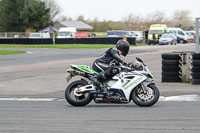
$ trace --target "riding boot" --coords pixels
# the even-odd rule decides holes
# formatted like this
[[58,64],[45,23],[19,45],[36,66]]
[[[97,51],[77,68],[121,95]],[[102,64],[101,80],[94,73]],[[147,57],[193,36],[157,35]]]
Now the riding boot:
[[98,86],[100,86],[101,83],[103,79],[104,75],[104,73],[102,72],[98,74],[93,76],[89,79],[91,79],[91,82],[92,80],[94,84]]
[[105,77],[104,72],[102,72],[97,75],[91,77],[90,79],[93,83],[93,84],[97,86],[101,92],[103,92],[107,90],[107,84],[104,82],[106,82],[106,78]]

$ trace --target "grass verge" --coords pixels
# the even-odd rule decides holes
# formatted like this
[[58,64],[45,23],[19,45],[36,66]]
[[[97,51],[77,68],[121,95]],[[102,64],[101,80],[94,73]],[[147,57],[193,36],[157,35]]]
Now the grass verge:
[[[31,45],[15,44],[0,44],[0,47],[3,48],[48,48],[63,49],[95,49],[106,48],[113,47],[116,45],[112,44],[114,45],[97,44],[64,44],[48,45]],[[138,44],[134,45],[130,45],[131,47],[140,46],[145,46],[145,44]]]
[[8,50],[0,50],[0,55],[4,55],[13,54],[19,54],[26,53],[26,51],[22,51]]

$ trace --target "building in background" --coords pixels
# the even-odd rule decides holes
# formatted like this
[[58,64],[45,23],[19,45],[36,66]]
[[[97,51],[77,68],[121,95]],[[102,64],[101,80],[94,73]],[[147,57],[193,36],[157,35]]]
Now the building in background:
[[55,28],[58,29],[65,27],[75,27],[78,33],[79,32],[89,32],[94,29],[93,28],[93,27],[81,21],[62,21],[64,22],[60,22],[54,25]]

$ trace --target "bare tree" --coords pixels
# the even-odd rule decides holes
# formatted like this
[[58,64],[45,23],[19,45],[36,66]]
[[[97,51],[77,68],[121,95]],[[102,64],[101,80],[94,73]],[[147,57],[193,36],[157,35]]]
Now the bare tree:
[[165,21],[165,17],[166,19],[165,15],[166,16],[164,12],[160,11],[155,11],[155,12],[151,14],[147,14],[145,21],[153,24],[156,23],[164,23]]
[[61,9],[56,0],[42,0],[45,4],[47,8],[50,8],[51,20],[53,20],[55,22],[59,21],[60,19],[59,15],[61,11]]
[[144,19],[144,23],[143,23],[145,31],[146,30],[148,30],[150,26],[150,25],[155,24],[167,24],[168,23],[168,19],[165,14],[164,12],[160,11],[156,11],[153,13],[149,14],[148,13]]
[[132,14],[130,14],[126,16],[122,21],[122,25],[123,29],[128,30],[142,30],[143,25],[142,27],[143,19],[143,18],[138,15]]
[[192,17],[190,15],[190,11],[188,10],[179,10],[175,11],[172,17],[172,21],[171,19],[173,26],[179,27],[185,30],[189,27],[192,26],[193,26]]
[[122,22],[122,27],[127,30],[148,30],[151,24],[161,24],[165,23],[165,24],[169,22],[167,17],[166,16],[164,12],[160,11],[156,11],[156,12],[149,14],[146,15],[146,17],[141,17],[140,15],[130,14],[125,17]]

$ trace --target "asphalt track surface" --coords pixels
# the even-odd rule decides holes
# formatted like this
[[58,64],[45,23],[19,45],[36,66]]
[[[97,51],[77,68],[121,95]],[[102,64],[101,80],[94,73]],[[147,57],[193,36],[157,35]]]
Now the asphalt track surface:
[[[70,64],[83,64],[91,66],[94,59],[103,53],[107,49],[72,49],[68,50],[58,49],[20,49],[17,50],[25,50],[29,52],[28,54],[8,55],[0,56],[0,124],[0,132],[7,133],[13,132],[14,133],[31,133],[36,132],[47,133],[51,132],[88,133],[140,133],[153,132],[158,133],[162,132],[171,133],[199,133],[200,129],[200,104],[199,100],[190,102],[159,101],[155,106],[148,108],[142,108],[137,106],[132,102],[124,105],[118,104],[99,104],[91,103],[85,107],[71,107],[64,99],[64,92],[67,85],[65,78],[67,77],[66,70]],[[193,94],[200,95],[200,86],[186,83],[161,83],[161,53],[180,51],[195,51],[195,44],[182,44],[184,45],[170,46],[148,46],[132,48],[126,60],[130,62],[134,60],[136,56],[141,57],[150,69],[154,75],[156,84],[160,90],[161,95],[166,97],[180,95],[189,95]],[[16,101],[20,98],[31,98],[35,99],[40,98],[52,98],[55,100],[49,101],[44,101],[40,100],[36,101],[32,100]],[[11,49],[9,48],[0,48],[1,49]]]
[[200,129],[200,102],[158,102],[154,107],[143,108],[139,107],[132,103],[126,105],[104,104],[96,104],[92,103],[85,107],[73,107],[69,105],[64,101],[44,102],[23,102],[9,101],[0,102],[0,132],[5,133],[162,133],[199,133]]

